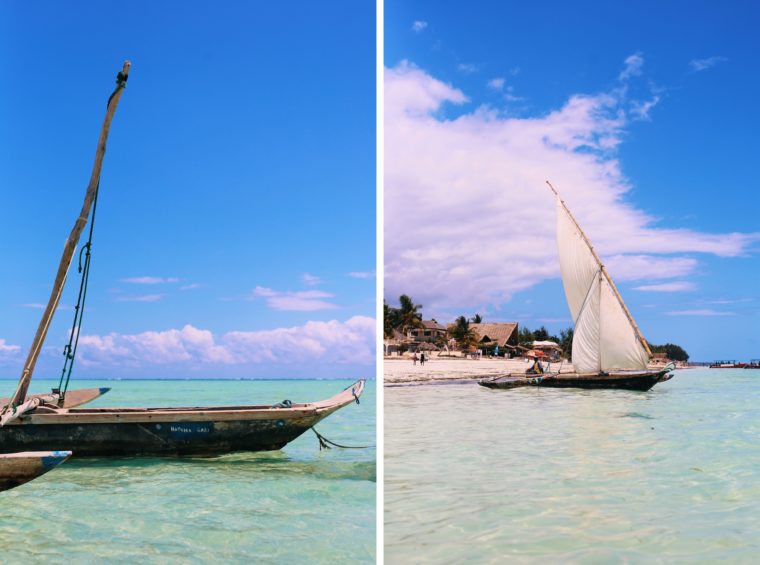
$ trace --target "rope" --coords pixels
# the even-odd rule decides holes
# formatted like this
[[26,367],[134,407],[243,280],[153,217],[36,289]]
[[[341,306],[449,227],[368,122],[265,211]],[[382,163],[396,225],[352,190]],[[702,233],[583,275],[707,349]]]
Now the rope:
[[[69,340],[63,351],[65,359],[59,383],[58,392],[62,401],[65,396],[73,368],[80,334],[84,311],[89,275],[93,234],[99,189],[99,183],[93,199],[92,215],[87,243],[81,248],[79,256],[78,272],[82,274],[77,302]],[[82,256],[85,252],[84,265],[82,263]]]
[[126,84],[128,79],[128,75],[124,75],[120,70],[117,75],[116,82],[116,87],[114,91],[110,96],[107,103],[107,109],[110,105],[111,101],[118,91],[124,88],[126,88]]
[[[94,194],[88,241],[80,251],[79,257],[78,272],[82,274],[79,292],[69,342],[64,348],[63,354],[65,358],[58,389],[53,391],[59,393],[61,403],[64,398],[68,387],[72,372],[80,334],[84,311],[89,275],[93,233],[99,188],[99,182]],[[109,97],[107,103],[107,108],[110,107],[111,101],[118,92],[126,87],[128,76],[119,70],[116,79],[116,88]],[[80,217],[78,221],[86,222],[87,218]],[[82,262],[82,256],[84,252],[84,266]]]
[[323,436],[313,427],[309,428],[314,432],[317,437],[319,441],[320,447],[320,452],[323,448],[326,449],[331,449],[331,445],[339,448],[346,449],[367,449],[373,446],[348,446],[339,444],[328,439]]

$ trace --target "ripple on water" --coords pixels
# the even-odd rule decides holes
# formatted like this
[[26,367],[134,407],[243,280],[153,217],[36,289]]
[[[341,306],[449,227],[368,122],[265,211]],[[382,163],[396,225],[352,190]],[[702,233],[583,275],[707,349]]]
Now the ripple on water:
[[[240,563],[295,562],[326,563],[373,563],[375,558],[376,482],[375,449],[321,451],[314,435],[308,433],[277,452],[239,454],[202,458],[105,458],[72,460],[34,482],[1,494],[5,510],[0,518],[0,562],[5,563]],[[209,404],[232,404],[256,390],[258,399],[270,404],[286,398],[313,400],[328,397],[349,384],[337,381],[195,382],[123,381],[98,403],[102,405]],[[331,439],[351,445],[375,445],[375,384],[370,382],[359,406],[352,405],[336,413],[319,425],[319,431]],[[81,386],[100,386],[101,382],[77,384]]]
[[385,528],[386,560],[395,563],[412,554],[416,562],[502,562],[506,556],[513,561],[613,562],[661,560],[751,562],[760,549],[760,450],[757,443],[760,408],[752,399],[758,383],[741,372],[679,371],[676,378],[647,392],[524,388],[507,391],[486,390],[474,385],[385,389]]

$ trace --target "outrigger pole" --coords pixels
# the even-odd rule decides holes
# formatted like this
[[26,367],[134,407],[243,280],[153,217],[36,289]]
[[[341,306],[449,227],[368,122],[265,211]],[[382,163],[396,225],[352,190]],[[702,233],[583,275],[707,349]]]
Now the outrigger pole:
[[60,300],[70,266],[82,232],[87,223],[93,202],[97,194],[101,173],[102,164],[106,149],[106,144],[112,120],[126,84],[131,64],[125,60],[122,71],[117,74],[116,88],[108,100],[106,113],[99,137],[93,168],[81,211],[66,241],[51,294],[31,346],[16,390],[9,403],[3,408],[0,420],[0,426],[29,410],[33,409],[40,402],[37,398],[25,403],[26,396],[36,363],[50,325]]
[[633,328],[641,344],[651,359],[652,352],[629,311],[622,297],[596,252],[593,246],[563,200],[562,200],[557,191],[547,179],[546,183],[552,191],[563,207],[572,221],[584,241],[587,245],[600,268],[600,270],[612,289],[624,312],[629,322]]

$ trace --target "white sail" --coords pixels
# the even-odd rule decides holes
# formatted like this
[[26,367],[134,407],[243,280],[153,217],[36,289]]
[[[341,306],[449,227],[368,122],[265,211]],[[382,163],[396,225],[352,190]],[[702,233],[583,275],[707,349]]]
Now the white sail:
[[627,314],[616,291],[611,284],[595,254],[564,204],[557,197],[557,239],[562,277],[568,305],[575,324],[573,343],[572,363],[578,372],[595,372],[619,369],[645,369],[650,356],[639,339],[637,331]]

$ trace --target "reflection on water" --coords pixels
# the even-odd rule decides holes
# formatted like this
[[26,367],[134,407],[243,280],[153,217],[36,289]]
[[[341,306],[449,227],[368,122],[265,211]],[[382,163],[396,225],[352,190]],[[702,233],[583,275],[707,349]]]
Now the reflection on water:
[[760,404],[756,402],[759,379],[741,371],[679,371],[676,378],[647,392],[526,388],[493,391],[473,384],[435,387],[388,388],[385,392],[385,556],[389,563],[401,562],[404,556],[414,555],[414,562],[429,563],[452,562],[592,562],[649,561],[656,559],[750,562],[760,549]]
[[[33,482],[0,495],[5,510],[0,517],[0,562],[93,563],[280,563],[285,561],[319,563],[372,563],[375,559],[376,484],[375,449],[320,450],[317,438],[309,432],[279,451],[206,457],[87,458],[74,459]],[[208,381],[192,382],[122,381],[92,406],[209,405],[251,403],[274,403],[286,398],[310,401],[329,397],[350,383],[341,381]],[[319,424],[319,431],[332,440],[350,445],[375,445],[375,386],[370,381],[359,405],[347,406]],[[93,381],[76,383],[78,387],[100,386],[107,383]],[[14,387],[12,383],[1,383],[5,389]]]

